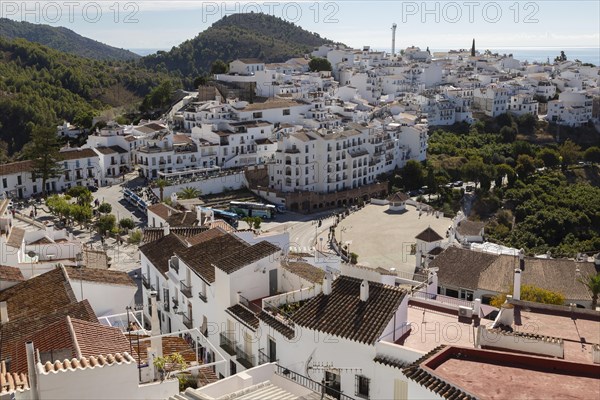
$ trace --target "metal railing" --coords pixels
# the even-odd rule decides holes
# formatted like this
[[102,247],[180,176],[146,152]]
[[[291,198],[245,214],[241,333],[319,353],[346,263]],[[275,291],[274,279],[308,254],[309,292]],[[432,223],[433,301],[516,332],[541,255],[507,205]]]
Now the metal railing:
[[422,291],[418,291],[411,294],[411,297],[418,299],[433,300],[441,303],[450,305],[455,306],[460,306],[473,307],[474,302],[438,294],[432,294]]
[[305,376],[297,373],[281,366],[278,364],[276,369],[276,373],[280,376],[284,377],[316,393],[322,394],[324,393],[327,397],[342,400],[356,400],[351,397],[346,395],[341,391],[335,389],[324,385]]
[[236,355],[236,342],[235,340],[231,340],[223,331],[219,336],[220,336],[220,347],[229,354],[232,355]]
[[180,289],[181,293],[185,295],[187,298],[191,298],[192,296],[192,290],[191,286],[186,285],[184,282],[180,282]]
[[265,349],[259,349],[258,354],[259,352],[258,360],[259,358],[259,365],[260,365],[273,362],[277,362],[279,360],[275,359],[272,359],[269,354],[265,353],[264,350]]
[[207,298],[206,294],[204,294],[201,292],[199,292],[199,297],[203,302],[207,303]]
[[146,289],[150,289],[151,285],[147,274],[142,274],[142,283],[143,285]]
[[236,346],[236,351],[237,361],[246,368],[248,369],[253,367],[256,365],[255,356],[247,353],[241,345]]
[[189,329],[193,329],[193,319],[185,314],[182,314],[183,324]]

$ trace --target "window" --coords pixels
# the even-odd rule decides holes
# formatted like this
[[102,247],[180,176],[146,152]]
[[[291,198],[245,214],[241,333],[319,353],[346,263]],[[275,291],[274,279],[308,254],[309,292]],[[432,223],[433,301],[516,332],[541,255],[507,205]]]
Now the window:
[[17,176],[17,184],[20,185],[22,184],[22,178],[19,174],[19,176]]
[[237,372],[237,367],[234,361],[232,360],[230,360],[230,376],[235,375]]
[[8,186],[7,182],[7,178],[3,178],[2,180],[3,186],[3,188],[7,188]]
[[262,118],[262,112],[254,112],[253,114],[253,118],[256,119]]
[[356,386],[355,395],[364,398],[368,399],[369,397],[369,389],[370,379],[364,376],[360,375],[356,375]]
[[283,111],[283,115],[285,116],[289,116],[290,114],[290,109],[284,109]]

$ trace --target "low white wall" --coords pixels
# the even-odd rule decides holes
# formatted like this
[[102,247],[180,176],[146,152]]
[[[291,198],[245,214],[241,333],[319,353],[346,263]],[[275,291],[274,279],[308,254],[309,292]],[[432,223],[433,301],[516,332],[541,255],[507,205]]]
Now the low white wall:
[[[184,187],[192,187],[201,191],[201,194],[205,195],[222,193],[226,190],[236,190],[244,188],[248,185],[247,184],[243,170],[238,172],[225,174],[219,176],[211,177],[200,180],[168,186],[164,188],[163,198],[170,197],[172,193],[180,192]],[[157,188],[152,188],[153,192],[159,197],[161,191]]]

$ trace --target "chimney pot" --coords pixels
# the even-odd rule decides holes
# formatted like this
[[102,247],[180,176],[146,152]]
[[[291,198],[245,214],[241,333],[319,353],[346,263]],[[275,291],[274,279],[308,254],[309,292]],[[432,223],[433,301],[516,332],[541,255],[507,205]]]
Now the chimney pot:
[[0,324],[3,324],[8,322],[9,321],[7,307],[7,302],[5,301],[1,302],[0,303]]
[[164,232],[164,236],[168,236],[170,233],[170,228],[169,224],[165,224],[163,227]]
[[326,273],[323,280],[323,294],[326,295],[330,295],[332,290],[332,276],[330,272],[326,272]]
[[367,280],[363,280],[361,284],[360,291],[360,300],[365,302],[368,300],[369,296],[369,284]]

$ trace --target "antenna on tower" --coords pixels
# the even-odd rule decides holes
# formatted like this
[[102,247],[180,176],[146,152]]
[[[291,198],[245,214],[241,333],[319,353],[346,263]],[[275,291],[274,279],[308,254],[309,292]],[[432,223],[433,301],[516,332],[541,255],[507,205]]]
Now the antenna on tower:
[[395,41],[397,25],[396,23],[393,23],[392,28],[392,44],[391,53],[392,57],[395,57]]

